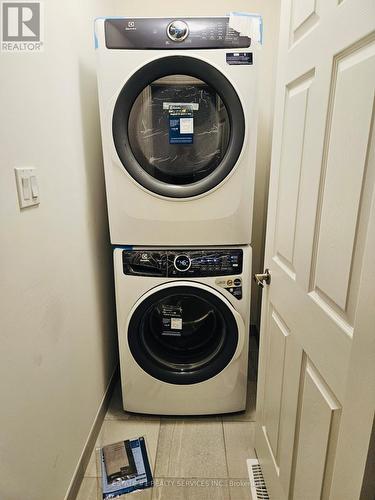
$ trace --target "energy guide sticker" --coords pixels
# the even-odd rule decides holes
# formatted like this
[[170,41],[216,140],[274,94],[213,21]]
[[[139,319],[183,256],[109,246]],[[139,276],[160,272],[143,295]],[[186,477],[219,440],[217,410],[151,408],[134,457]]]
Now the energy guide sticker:
[[193,108],[176,105],[171,105],[169,108],[169,144],[193,144],[194,130],[194,123]]
[[161,308],[162,320],[162,336],[181,336],[183,327],[182,310],[181,306],[163,304]]

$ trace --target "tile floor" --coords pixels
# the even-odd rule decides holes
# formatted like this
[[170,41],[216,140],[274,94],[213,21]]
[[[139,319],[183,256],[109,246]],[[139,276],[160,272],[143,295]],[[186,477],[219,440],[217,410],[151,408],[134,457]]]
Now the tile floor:
[[[125,495],[120,499],[129,500],[250,500],[249,483],[246,466],[246,459],[256,457],[253,447],[254,433],[256,382],[256,356],[255,349],[249,348],[251,352],[247,404],[246,412],[221,416],[187,417],[164,417],[130,414],[123,411],[121,398],[120,383],[116,385],[109,408],[97,440],[98,446],[141,435],[145,436],[155,484],[153,488]],[[97,477],[95,450],[87,467],[77,500],[97,500],[100,482]],[[253,340],[250,345],[257,346]]]

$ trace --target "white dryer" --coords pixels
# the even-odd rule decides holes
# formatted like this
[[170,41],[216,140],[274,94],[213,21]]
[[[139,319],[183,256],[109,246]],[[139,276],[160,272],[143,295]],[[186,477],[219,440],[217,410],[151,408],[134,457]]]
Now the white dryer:
[[111,240],[113,244],[174,245],[203,245],[248,244],[251,240],[251,232],[256,146],[257,123],[256,98],[258,53],[250,38],[240,35],[229,27],[229,17],[198,17],[185,19],[141,18],[97,19],[95,25],[95,31],[98,59],[98,77],[102,138]]
[[233,412],[243,410],[246,404],[251,270],[251,247],[246,246],[235,248],[118,248],[114,250],[115,278],[121,377],[124,409],[133,412],[172,415],[195,415]]

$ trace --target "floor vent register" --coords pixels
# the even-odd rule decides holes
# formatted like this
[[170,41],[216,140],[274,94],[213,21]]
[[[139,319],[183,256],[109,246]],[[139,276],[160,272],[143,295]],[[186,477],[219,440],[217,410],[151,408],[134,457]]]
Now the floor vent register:
[[270,500],[267,490],[260,464],[257,459],[248,459],[247,462],[248,473],[250,481],[252,500]]

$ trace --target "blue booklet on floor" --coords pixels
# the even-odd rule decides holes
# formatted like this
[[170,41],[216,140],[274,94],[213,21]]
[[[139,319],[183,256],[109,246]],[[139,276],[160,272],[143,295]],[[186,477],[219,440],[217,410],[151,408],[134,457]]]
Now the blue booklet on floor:
[[130,460],[131,465],[134,464],[136,471],[132,474],[128,475],[128,470],[124,478],[118,477],[114,480],[110,481],[108,471],[106,465],[106,457],[102,447],[100,451],[100,462],[102,478],[102,499],[109,499],[116,498],[127,493],[140,489],[144,489],[153,486],[153,479],[149,462],[146,449],[144,436],[139,438],[131,439],[125,442],[129,444],[128,451],[131,455]]

